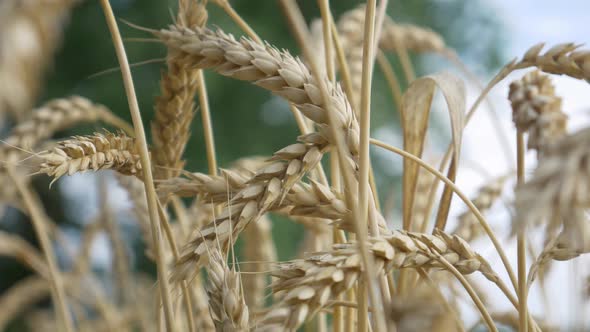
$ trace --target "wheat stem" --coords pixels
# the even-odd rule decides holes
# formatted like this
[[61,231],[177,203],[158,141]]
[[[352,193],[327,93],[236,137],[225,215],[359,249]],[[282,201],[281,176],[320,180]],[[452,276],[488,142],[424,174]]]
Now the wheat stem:
[[256,33],[248,24],[235,10],[227,0],[213,0],[216,4],[223,8],[223,9],[228,15],[239,27],[242,30],[251,38],[257,42],[263,44],[262,40]]
[[[518,274],[518,299],[519,307],[518,305],[519,319],[519,331],[527,331],[527,282],[526,259],[526,243],[525,226],[517,233],[517,250],[518,262],[517,266]],[[525,161],[524,159],[525,155],[524,135],[521,130],[517,130],[516,140],[517,146],[517,185],[521,185],[524,183]]]
[[161,246],[161,234],[157,209],[157,196],[155,190],[148,149],[147,142],[135,91],[132,76],[124,47],[114,14],[108,0],[101,0],[101,4],[111,35],[123,77],[124,84],[136,137],[138,142],[142,168],[143,168],[144,179],[153,240],[156,251],[156,259],[160,289],[168,332],[176,331],[174,321],[172,303],[170,296],[168,276]]
[[[362,79],[361,88],[360,119],[359,177],[358,198],[359,205],[356,217],[359,221],[367,218],[369,203],[369,173],[370,163],[369,148],[370,126],[371,88],[374,52],[373,41],[374,43],[376,0],[368,0],[366,8],[365,17],[363,47]],[[366,292],[369,292],[368,288],[377,287],[373,280],[364,280],[367,288],[361,288],[361,283],[359,283],[359,296],[358,327],[360,331],[367,331],[367,316],[368,304],[366,301]],[[377,237],[379,233],[376,222],[372,222],[369,218],[369,234]],[[379,325],[374,328],[378,331],[386,331],[385,321],[377,321]],[[379,303],[373,302],[374,306],[379,307]]]
[[499,332],[498,331],[493,321],[493,320],[481,300],[467,280],[458,270],[443,257],[439,255],[440,262],[457,278],[468,293],[482,315],[482,317],[488,327],[489,331]]
[[336,53],[336,57],[338,61],[338,64],[341,77],[341,81],[347,96],[351,102],[352,105],[357,105],[355,100],[353,100],[355,95],[353,92],[351,77],[350,71],[346,57],[337,28],[332,17],[331,22],[331,27],[332,33],[334,40],[334,46]]
[[330,14],[330,9],[329,0],[318,0],[318,4],[319,6],[322,19],[322,29],[324,45],[325,55],[325,62],[326,72],[328,77],[332,83],[335,83],[335,67],[333,53],[334,49],[332,43],[333,45],[332,28],[331,30],[332,22],[332,18]]
[[401,111],[402,94],[403,95],[399,82],[391,64],[386,57],[384,53],[380,50],[378,50],[377,55],[377,60],[380,67],[388,83],[395,105],[398,115]]
[[202,118],[202,125],[204,132],[206,150],[209,174],[213,175],[217,175],[217,165],[215,144],[212,125],[208,98],[203,70],[199,70],[197,74],[198,86],[198,94]]

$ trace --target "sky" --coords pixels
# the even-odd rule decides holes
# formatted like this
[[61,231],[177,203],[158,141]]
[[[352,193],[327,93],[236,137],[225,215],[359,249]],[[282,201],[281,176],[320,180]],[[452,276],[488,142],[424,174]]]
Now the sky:
[[[590,44],[590,34],[587,29],[590,16],[590,0],[543,1],[521,0],[487,0],[488,4],[508,33],[506,37],[505,54],[514,57],[521,57],[529,47],[540,42],[546,42],[547,48],[559,43],[572,42],[579,44]],[[584,286],[583,279],[590,274],[588,259],[579,258],[571,263],[556,263],[547,283],[549,296],[552,304],[550,312],[544,312],[541,293],[538,288],[533,289],[529,299],[533,312],[540,314],[564,329],[568,326],[581,326],[583,319],[583,312],[589,313],[588,308],[583,309],[579,300],[579,289]],[[457,180],[459,187],[472,197],[486,180],[480,174],[470,169],[468,165],[474,163],[482,166],[493,175],[502,175],[510,170],[493,128],[490,124],[489,110],[483,107],[465,130],[463,140],[464,148],[462,157],[465,162]],[[590,121],[590,85],[582,81],[554,75],[553,80],[557,94],[563,98],[563,110],[569,116],[568,129],[571,133],[588,125]],[[515,133],[511,119],[511,110],[507,97],[509,84],[514,80],[519,79],[529,70],[521,70],[513,74],[493,89],[490,95],[505,133],[511,143],[511,150],[515,153],[514,137]],[[508,228],[509,213],[504,204],[499,203],[488,213],[489,223],[503,235]],[[486,252],[493,265],[502,266],[488,243],[484,241],[476,245],[476,249]],[[515,239],[502,241],[510,248],[507,253],[513,263],[516,267],[516,258]],[[527,174],[531,174],[534,169],[536,157],[534,153],[529,153],[526,160]],[[464,205],[456,198],[451,213],[456,215],[465,210]],[[468,109],[478,95],[478,91],[469,88],[467,104]],[[511,187],[506,187],[504,193],[505,200],[510,201]],[[499,298],[501,308],[509,310],[510,306]],[[534,243],[540,250],[541,237],[536,236]],[[586,329],[590,324],[590,320],[586,319]],[[483,78],[486,83],[491,77]]]

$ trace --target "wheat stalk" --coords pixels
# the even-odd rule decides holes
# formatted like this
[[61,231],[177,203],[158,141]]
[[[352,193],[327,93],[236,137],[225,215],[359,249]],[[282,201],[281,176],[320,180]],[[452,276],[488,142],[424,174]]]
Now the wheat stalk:
[[273,262],[277,261],[277,254],[272,235],[272,224],[270,219],[266,214],[255,223],[246,229],[243,234],[244,242],[243,256],[246,263],[241,266],[241,271],[246,272],[242,277],[244,296],[247,306],[252,310],[263,308],[265,304],[265,297],[267,282],[267,271],[269,271]]

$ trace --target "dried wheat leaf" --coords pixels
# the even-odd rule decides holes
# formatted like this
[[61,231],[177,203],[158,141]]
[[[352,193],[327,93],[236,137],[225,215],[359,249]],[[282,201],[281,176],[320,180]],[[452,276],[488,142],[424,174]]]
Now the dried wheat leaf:
[[[452,143],[454,151],[453,158],[453,166],[449,171],[450,179],[454,180],[454,169],[458,164],[461,145],[462,129],[464,125],[465,105],[465,87],[463,81],[447,72],[443,72],[421,78],[413,82],[403,96],[401,114],[404,139],[404,149],[409,152],[419,157],[422,155],[432,101],[436,87],[440,89],[446,101],[451,122],[452,136]],[[418,170],[418,165],[407,158],[404,162],[403,189],[403,215],[404,229],[409,229],[411,222],[411,214],[414,198],[414,193],[417,182]],[[450,206],[450,192],[441,199],[441,207]]]

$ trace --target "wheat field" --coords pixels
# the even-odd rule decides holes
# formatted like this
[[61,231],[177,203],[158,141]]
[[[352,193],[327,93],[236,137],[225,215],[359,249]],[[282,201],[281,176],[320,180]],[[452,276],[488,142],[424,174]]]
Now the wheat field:
[[[7,38],[11,27],[0,25],[0,79],[11,84],[0,87],[0,110],[16,120],[0,147],[1,202],[19,210],[30,219],[39,247],[16,234],[0,230],[0,255],[14,259],[34,273],[0,293],[0,331],[20,316],[26,323],[26,331],[393,331],[558,331],[558,327],[541,313],[532,311],[528,298],[532,286],[545,291],[548,271],[565,267],[551,262],[575,260],[590,251],[587,209],[590,205],[590,127],[568,132],[568,119],[551,78],[557,74],[583,81],[590,81],[590,52],[577,44],[535,45],[503,66],[488,82],[478,79],[437,31],[414,24],[396,22],[387,14],[388,0],[369,0],[335,17],[328,0],[316,0],[321,17],[305,18],[295,0],[278,0],[300,54],[279,47],[261,37],[227,0],[180,0],[166,27],[148,27],[117,19],[108,0],[99,0],[106,23],[119,66],[114,73],[123,80],[131,124],[99,101],[80,96],[64,96],[35,107],[45,72],[63,35],[62,24],[78,1],[60,0],[34,0],[0,8],[0,20],[11,15],[31,24],[30,38],[35,48],[15,47],[20,41]],[[209,103],[205,72],[259,88],[286,102],[299,131],[291,143],[266,156],[251,155],[220,167],[212,120],[215,107]],[[61,265],[59,245],[66,235],[47,213],[32,180],[47,177],[50,191],[67,177],[86,172],[111,173],[130,200],[147,258],[151,259],[156,278],[133,270],[116,214],[109,213],[109,188],[100,174],[96,183],[101,202],[99,218],[83,228],[80,250],[71,253],[72,266]],[[511,172],[488,180],[472,198],[455,183],[462,164],[463,132],[495,87],[516,73],[517,77],[502,94],[511,106],[513,136],[499,143],[517,146]],[[166,51],[151,119],[140,108],[120,26],[125,25],[141,36],[135,42],[154,43]],[[403,158],[400,185],[389,193],[379,192],[371,157],[375,150]],[[273,237],[274,215],[304,228],[305,238],[294,257],[279,259],[282,241]],[[106,232],[113,255],[113,281],[103,283],[91,263],[92,241],[100,232]],[[399,147],[372,137],[371,113],[389,112],[395,108],[401,127]],[[439,96],[451,134],[445,154],[433,155],[430,117]],[[410,55],[429,54],[447,60],[455,69],[418,75]],[[508,238],[500,237],[488,221],[487,213],[503,200],[511,213],[503,223],[512,230]],[[390,108],[382,109],[373,106],[374,72],[383,74],[391,95]],[[221,10],[241,32],[234,35],[209,17],[209,10]],[[193,172],[187,165],[187,154],[206,155],[208,173]],[[186,149],[195,123],[202,127],[204,146],[199,152]],[[87,124],[105,128],[55,141],[55,134]],[[467,87],[477,87],[479,96],[473,103],[467,101]],[[576,288],[581,298],[588,298],[588,285],[561,285]],[[500,298],[511,306],[502,312],[493,303]],[[459,217],[450,213],[451,203],[462,205]],[[526,153],[536,155],[536,166],[526,165]],[[491,249],[483,253],[473,248],[484,241]],[[546,311],[554,311],[555,299],[546,298]],[[399,202],[393,215],[388,201]],[[476,319],[466,319],[466,312],[476,313]],[[37,305],[49,297],[50,305]],[[491,109],[492,120],[501,116]]]

